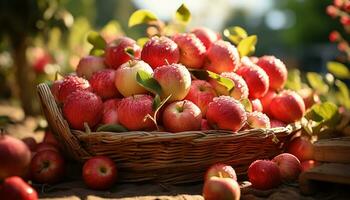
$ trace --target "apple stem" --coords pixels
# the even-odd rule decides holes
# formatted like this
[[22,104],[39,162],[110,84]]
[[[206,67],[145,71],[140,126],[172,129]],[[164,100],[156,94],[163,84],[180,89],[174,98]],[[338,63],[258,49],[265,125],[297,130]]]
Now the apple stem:
[[165,59],[166,64],[169,65],[169,63],[167,59]]

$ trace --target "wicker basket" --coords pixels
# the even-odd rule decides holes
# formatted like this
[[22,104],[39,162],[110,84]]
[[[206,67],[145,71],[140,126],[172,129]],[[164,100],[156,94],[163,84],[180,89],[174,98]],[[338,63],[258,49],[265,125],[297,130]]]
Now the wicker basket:
[[237,174],[242,175],[246,173],[247,169],[251,162],[257,159],[271,158],[282,151],[285,143],[300,127],[298,124],[289,125],[284,128],[262,129],[247,130],[236,133],[229,131],[220,130],[202,131],[193,131],[177,133],[136,131],[119,133],[109,132],[95,132],[87,133],[77,130],[71,130],[68,124],[63,117],[60,109],[56,103],[48,85],[43,83],[37,87],[43,111],[50,126],[55,136],[64,146],[67,153],[74,159],[78,161],[83,161],[95,155],[105,155],[111,158],[117,163],[119,175],[119,180],[125,182],[131,182],[152,181],[164,183],[184,183],[201,181],[206,170],[209,166],[215,163],[223,163],[231,165],[235,168]]

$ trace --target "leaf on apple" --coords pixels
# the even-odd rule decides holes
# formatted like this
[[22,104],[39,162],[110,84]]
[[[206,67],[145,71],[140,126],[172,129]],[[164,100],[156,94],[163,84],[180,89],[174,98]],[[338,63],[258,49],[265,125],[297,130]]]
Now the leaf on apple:
[[327,64],[327,68],[330,73],[331,73],[336,77],[342,79],[346,79],[350,78],[350,72],[348,68],[343,64],[338,62],[328,62]]
[[315,72],[308,72],[306,75],[306,77],[311,87],[315,90],[320,94],[324,94],[328,92],[329,90],[329,88],[327,84],[323,81],[323,77],[319,74]]
[[163,106],[170,98],[173,95],[170,95],[166,98],[162,100],[161,99],[159,95],[157,94],[154,99],[153,101],[152,108],[154,112],[153,116],[149,115],[149,114],[145,116],[144,120],[151,119],[156,126],[157,128],[158,131],[159,129],[157,121],[157,116],[159,111]]
[[175,19],[179,22],[185,24],[189,23],[189,22],[191,19],[191,14],[187,6],[183,3],[177,10],[175,14]]
[[106,125],[102,125],[98,127],[96,131],[99,132],[127,132],[128,130],[123,126],[119,124],[104,124]]
[[158,20],[157,16],[149,10],[141,9],[136,11],[130,16],[128,23],[128,27],[132,27],[137,25],[142,24],[153,22]]
[[101,49],[96,49],[94,48],[90,50],[89,55],[97,56],[100,57],[104,56],[105,51]]
[[302,82],[300,77],[300,71],[297,69],[292,69],[288,71],[288,75],[287,80],[285,87],[287,89],[289,89],[297,91],[301,89],[302,87]]
[[248,37],[248,35],[246,31],[241,27],[237,26],[233,26],[233,27],[226,28],[223,32],[224,36],[230,40],[230,41],[236,45],[237,45],[244,39]]
[[246,112],[252,112],[253,108],[252,107],[251,101],[249,99],[243,98],[245,99],[241,99],[240,102],[244,107]]
[[240,55],[242,57],[250,55],[255,52],[255,46],[257,42],[257,37],[256,35],[252,35],[252,36],[247,37],[241,40],[238,45],[237,48]]
[[220,85],[222,85],[230,92],[234,89],[235,85],[235,84],[231,79],[221,76],[220,75],[213,72],[207,70],[208,76],[213,79],[217,81]]
[[155,94],[161,95],[162,91],[162,89],[160,85],[157,80],[152,77],[152,75],[145,71],[141,70],[137,72],[136,78],[137,82],[147,90]]

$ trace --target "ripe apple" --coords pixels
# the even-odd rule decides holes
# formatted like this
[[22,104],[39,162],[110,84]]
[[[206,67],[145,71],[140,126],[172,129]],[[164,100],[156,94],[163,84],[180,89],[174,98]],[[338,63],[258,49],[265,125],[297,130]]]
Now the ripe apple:
[[119,103],[120,99],[112,99],[105,101],[103,104],[102,116],[101,123],[104,124],[117,124],[119,123],[117,110]]
[[215,91],[213,87],[207,82],[203,80],[194,80],[191,82],[191,86],[189,91],[186,97],[184,98],[187,100],[189,100],[196,104],[201,110],[202,114],[205,116],[208,104],[209,103],[213,100],[213,98],[217,96]]
[[206,48],[207,49],[209,49],[212,44],[216,41],[218,40],[218,38],[215,32],[205,27],[197,27],[192,30],[191,33],[195,34],[198,39],[201,40],[201,41]]
[[202,119],[201,122],[201,129],[202,131],[211,130],[211,127],[209,125],[207,120],[206,119]]
[[318,95],[310,88],[304,88],[300,90],[299,89],[298,93],[302,98],[304,102],[305,106],[305,109],[307,109],[314,105],[314,104],[319,103],[320,103],[320,99]]
[[162,117],[163,119],[163,124],[166,130],[170,131],[171,132],[179,132],[195,130],[200,130],[201,126],[202,115],[201,111],[198,106],[197,106],[192,102],[188,100],[185,100],[181,101],[176,101],[170,104],[164,109]]
[[187,68],[184,66],[180,64],[171,64],[169,65],[164,65],[160,67],[157,67],[154,71],[154,79],[156,79],[160,85],[162,89],[162,93],[161,98],[164,99],[171,95],[171,96],[168,101],[169,102],[180,100],[182,100],[185,98],[189,91],[191,86],[191,75]]
[[148,74],[153,74],[153,69],[146,63],[142,61],[135,60],[122,64],[116,71],[116,74],[115,85],[120,93],[125,97],[126,97],[137,94],[142,94],[147,93],[147,90],[138,83],[136,79],[137,73],[137,72],[142,71],[140,70],[150,73]]
[[278,166],[280,171],[281,179],[284,181],[292,181],[297,180],[302,169],[300,161],[299,162],[298,158],[291,154],[287,153],[282,153],[273,158],[273,160],[272,161],[276,163]]
[[231,166],[224,164],[219,163],[211,166],[207,171],[205,175],[205,181],[207,181],[211,178],[213,177],[226,178],[230,178],[236,181],[237,181],[237,176],[235,171]]
[[48,150],[52,150],[58,152],[59,152],[58,147],[51,144],[52,143],[46,143],[42,142],[38,144],[36,149],[36,153],[37,152]]
[[240,188],[238,184],[234,179],[230,178],[224,178],[212,177],[204,183],[203,190],[203,196],[205,200],[239,200],[241,192],[240,193]]
[[37,145],[37,144],[36,140],[32,137],[27,137],[20,139],[27,145],[31,152],[36,151]]
[[0,134],[0,180],[1,180],[7,177],[14,176],[20,176],[25,175],[30,163],[31,155],[30,149],[28,147],[24,142],[16,138],[9,136]]
[[97,190],[102,190],[110,188],[115,182],[117,177],[117,168],[115,163],[109,158],[105,156],[95,156],[86,161],[83,167],[82,174],[82,175],[84,182],[89,188]]
[[287,73],[288,75],[287,69],[284,63],[279,59],[273,56],[261,56],[256,64],[264,70],[267,74],[269,78],[269,87],[274,90],[278,90],[283,88],[287,80]]
[[317,161],[313,160],[304,160],[306,161],[302,161],[301,164],[302,172],[306,171],[315,167],[319,165],[319,163]]
[[314,152],[313,145],[307,138],[301,137],[295,137],[287,146],[287,152],[294,155],[295,156],[301,161],[309,160],[313,159],[314,155]]
[[103,99],[108,99],[118,97],[119,93],[115,85],[116,73],[116,71],[111,69],[105,69],[94,73],[89,80],[89,82],[93,90],[93,92],[100,96]]
[[4,200],[38,200],[38,195],[36,191],[27,183],[21,178],[17,176],[13,176],[6,178],[2,184],[0,195],[1,199]]
[[286,124],[285,123],[278,120],[272,119],[270,119],[271,128],[281,127],[285,127],[288,125]]
[[230,96],[236,99],[237,100],[245,99],[248,98],[249,92],[248,87],[246,83],[242,77],[233,72],[224,72],[220,74],[223,77],[230,79],[234,82],[235,86],[232,90],[232,91],[229,92],[226,87],[220,84],[215,80],[214,79],[210,79],[209,82],[213,87],[216,91],[219,96],[221,95]]
[[270,105],[273,98],[277,96],[277,93],[275,91],[271,90],[269,90],[264,96],[260,98],[261,103],[263,107],[263,112],[269,116],[271,117],[272,115],[270,109]]
[[252,111],[264,112],[263,111],[263,107],[261,101],[258,99],[252,99],[254,100],[250,100],[250,101],[252,105]]
[[53,81],[51,86],[50,89],[53,96],[56,102],[59,102],[59,92],[60,86],[63,81],[64,80],[55,80],[57,81]]
[[31,176],[35,182],[42,183],[52,184],[57,182],[61,180],[64,176],[64,169],[65,165],[63,157],[57,152],[53,150],[45,150],[43,151],[37,152],[32,159],[30,166],[30,170]]
[[264,190],[271,189],[278,186],[281,182],[281,178],[280,171],[276,163],[268,160],[256,160],[249,166],[248,171],[248,176],[249,180],[252,184],[252,188],[253,187],[257,189]]
[[60,147],[60,143],[57,140],[53,134],[50,130],[46,130],[45,133],[43,140],[43,143],[47,143],[52,145],[58,148]]
[[79,63],[76,69],[76,72],[77,76],[82,77],[88,80],[89,80],[92,75],[92,74],[105,68],[106,67],[104,63],[104,58],[96,56],[94,56],[88,55],[90,56],[86,56],[80,59]]
[[252,112],[247,113],[247,125],[251,128],[270,128],[270,121],[269,117],[266,114],[256,111]]
[[74,92],[77,91],[92,91],[92,89],[88,81],[87,80],[77,76],[71,75],[67,76],[62,80],[62,81],[59,86],[58,97],[58,99],[60,103],[64,103],[68,96]]

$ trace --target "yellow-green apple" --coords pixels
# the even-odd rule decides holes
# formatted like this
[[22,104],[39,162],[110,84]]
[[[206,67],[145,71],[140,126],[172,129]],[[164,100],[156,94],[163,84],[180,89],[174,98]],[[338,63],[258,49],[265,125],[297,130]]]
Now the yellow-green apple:
[[272,115],[270,109],[270,105],[273,98],[276,97],[277,93],[275,91],[271,90],[269,90],[264,96],[260,98],[261,103],[263,107],[263,112],[269,116],[271,117]]
[[267,74],[269,78],[269,87],[274,90],[278,90],[283,88],[287,80],[287,73],[288,75],[287,69],[284,63],[279,59],[273,56],[261,56],[256,64],[264,70]]
[[209,49],[212,44],[213,43],[218,40],[218,37],[216,33],[208,28],[204,27],[197,27],[192,30],[191,33],[195,34],[197,38],[199,38],[203,44],[206,48],[207,49]]
[[307,138],[303,137],[295,137],[287,146],[287,152],[294,155],[295,156],[301,161],[310,160],[314,158],[314,151],[313,144]]
[[58,98],[58,99],[60,103],[64,103],[67,97],[71,94],[76,91],[92,91],[92,89],[88,81],[87,80],[77,76],[71,75],[67,76],[66,76],[59,85]]
[[265,114],[261,112],[257,111],[252,111],[254,112],[248,112],[247,115],[247,125],[251,128],[270,128],[270,121],[269,117]]
[[117,124],[119,123],[117,110],[119,103],[120,99],[109,99],[103,103],[102,117],[101,122],[103,124]]
[[280,171],[276,163],[269,160],[257,160],[252,163],[251,164],[248,169],[248,178],[252,185],[252,187],[257,189],[264,190],[271,189],[278,186],[281,182],[281,178]]
[[150,74],[153,74],[153,69],[146,63],[142,61],[138,60],[133,60],[122,65],[116,70],[116,74],[115,85],[119,92],[125,97],[131,96],[131,95],[147,93],[147,90],[138,83],[136,78],[137,74],[137,72],[142,71],[144,71]]
[[230,79],[234,82],[235,85],[232,91],[228,91],[226,87],[218,83],[216,80],[212,79],[209,80],[209,83],[213,86],[219,96],[220,95],[230,96],[238,100],[244,99],[248,98],[249,92],[248,87],[246,83],[242,77],[233,72],[224,72],[220,74],[223,77]]
[[211,127],[213,127],[217,129],[222,129],[226,130],[237,131],[241,129],[244,125],[247,119],[246,113],[242,104],[236,100],[232,97],[226,96],[222,96],[218,97],[215,97],[212,102],[209,103],[206,115],[206,117]]
[[80,60],[76,69],[76,72],[77,76],[82,77],[88,80],[89,80],[93,73],[94,73],[101,70],[106,68],[103,57],[93,56],[89,55],[82,58]]
[[172,40],[171,39],[164,36],[158,37],[159,36],[155,36],[153,37],[147,41],[143,47],[141,54],[141,59],[147,63],[154,69],[160,66],[162,66],[168,64],[178,63],[180,59],[180,52],[177,44]]
[[1,187],[0,195],[2,200],[38,200],[38,195],[36,191],[26,182],[21,178],[17,176],[12,176],[5,179],[2,184]]
[[302,169],[300,161],[299,162],[298,158],[291,154],[287,153],[283,153],[276,156],[271,160],[276,163],[279,168],[281,177],[282,180],[285,181],[290,182],[288,181],[293,181],[297,180]]
[[203,196],[205,200],[239,200],[241,192],[240,193],[240,188],[237,182],[231,178],[224,178],[212,177],[204,183],[203,190]]
[[103,156],[95,156],[86,161],[83,166],[82,175],[84,182],[89,188],[97,190],[103,190],[108,189],[113,186],[113,185],[116,181],[117,177],[117,167],[113,160],[112,161],[109,157]]
[[182,101],[176,101],[166,106],[163,112],[162,117],[163,124],[166,130],[170,131],[171,132],[179,132],[195,130],[200,130],[201,126],[202,115],[201,111],[198,106],[197,106],[192,102],[188,100],[184,100]]
[[251,99],[250,101],[252,105],[252,110],[254,111],[263,112],[263,106],[260,100],[261,99]]
[[226,178],[230,178],[236,181],[237,181],[237,176],[235,171],[232,167],[232,166],[220,163],[219,163],[211,166],[207,171],[205,175],[205,176],[204,180],[206,181],[213,177]]
[[196,104],[201,110],[202,114],[205,116],[208,104],[213,100],[213,98],[217,96],[215,91],[211,84],[203,80],[194,80],[191,82],[191,86],[189,91],[185,99],[189,100]]
[[191,77],[190,73],[186,67],[181,64],[172,64],[168,65],[164,65],[155,69],[153,77],[157,80],[160,85],[162,89],[162,93],[161,98],[164,99],[170,95],[171,95],[170,99],[168,100],[169,102],[173,101],[182,100],[185,98],[189,91],[191,86]]

